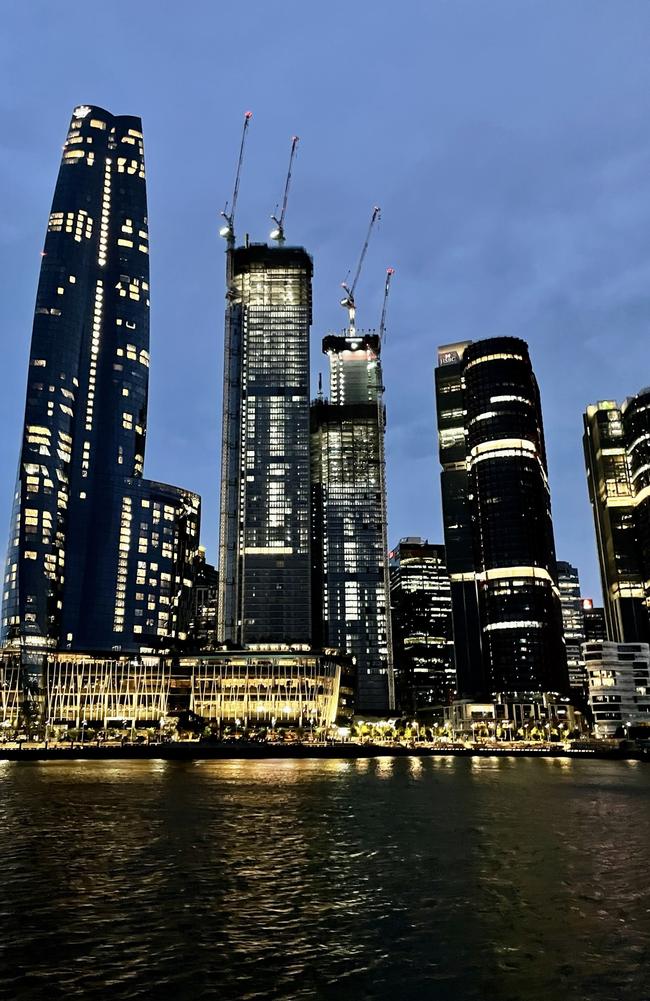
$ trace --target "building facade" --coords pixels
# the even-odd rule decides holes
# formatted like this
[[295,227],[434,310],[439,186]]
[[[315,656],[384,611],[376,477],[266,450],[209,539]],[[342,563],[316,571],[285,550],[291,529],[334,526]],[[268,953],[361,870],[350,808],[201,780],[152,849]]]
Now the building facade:
[[[467,676],[458,678],[461,693],[470,697],[550,692],[566,695],[569,687],[564,645],[540,399],[526,343],[518,338],[503,337],[439,348],[437,378],[440,456],[443,467],[443,513],[450,574],[468,587],[452,593],[455,635],[459,635],[459,624],[468,627],[468,608],[477,597],[479,632],[467,646]],[[462,560],[452,562],[452,554],[462,553]],[[475,626],[473,608],[470,629]]]
[[139,118],[113,115],[98,107],[80,106],[74,110],[64,147],[43,250],[30,353],[24,428],[12,517],[4,590],[2,633],[4,642],[21,648],[35,687],[42,678],[41,651],[56,648],[137,651],[143,646],[168,646],[182,639],[187,629],[192,565],[199,532],[199,499],[194,493],[143,479],[146,432],[149,358],[149,244],[142,126]]
[[228,250],[223,403],[218,638],[239,647],[251,643],[310,642],[311,636],[310,483],[309,452],[309,338],[312,314],[312,260],[303,248],[255,244]]
[[358,711],[365,714],[380,714],[394,707],[394,693],[387,546],[387,520],[384,449],[385,419],[379,337],[373,333],[348,330],[344,335],[327,335],[322,343],[330,365],[330,400],[317,400],[311,408],[312,530],[314,637],[318,645],[337,648],[356,658]]
[[455,658],[458,694],[464,697],[473,698],[486,690],[488,686],[483,677],[482,639],[479,616],[477,580],[475,572],[474,537],[470,499],[469,473],[465,421],[464,382],[462,358],[469,341],[439,347],[435,379],[439,456],[441,467],[442,510],[447,568],[449,573],[452,602]]
[[[639,544],[636,510],[635,488],[641,472],[634,481],[631,475],[628,453],[628,438],[621,408],[614,401],[602,401],[588,407],[583,417],[584,429],[583,440],[589,495],[593,513],[605,611],[607,638],[616,642],[648,641],[650,637],[643,582],[643,552]],[[627,423],[628,430],[638,422],[637,406],[632,406]],[[638,462],[643,450],[638,442],[632,450]]]
[[[196,724],[223,726],[327,728],[350,719],[353,709],[353,669],[350,659],[331,651],[318,652],[278,645],[275,649],[207,652],[184,655],[49,651],[44,657],[41,730],[44,722],[55,731],[87,726],[95,730],[157,728],[192,713]],[[19,729],[28,727],[28,712],[21,689],[19,655],[8,648],[0,652],[0,726]]]
[[557,561],[558,580],[569,681],[572,692],[582,701],[586,695],[586,677],[584,661],[582,657],[582,645],[585,641],[583,600],[581,596],[578,569],[566,561]]
[[603,640],[583,644],[583,652],[588,676],[589,704],[593,714],[595,735],[599,737],[609,737],[622,736],[624,730],[640,723],[650,723],[650,645],[643,643],[617,643]]
[[585,638],[585,642],[607,639],[607,630],[604,606],[595,606],[592,598],[583,598],[582,601],[584,634]]
[[456,680],[450,582],[446,564],[445,547],[420,538],[408,537],[401,540],[389,555],[393,651],[397,706],[404,712],[412,712],[439,704],[449,704],[456,697]]
[[216,643],[217,631],[218,585],[218,572],[215,567],[206,561],[205,549],[201,545],[195,562],[195,566],[192,611],[192,617],[190,625],[189,638],[192,649],[213,649]]

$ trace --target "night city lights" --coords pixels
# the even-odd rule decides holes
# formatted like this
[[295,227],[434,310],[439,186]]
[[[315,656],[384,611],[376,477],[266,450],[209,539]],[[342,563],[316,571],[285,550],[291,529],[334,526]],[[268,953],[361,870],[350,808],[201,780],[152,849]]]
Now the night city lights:
[[4,361],[2,464],[7,532],[0,632],[0,838],[6,877],[0,995],[15,998],[324,998],[644,1001],[649,989],[650,893],[637,876],[650,834],[650,393],[647,239],[650,9],[640,0],[546,4],[536,0],[358,6],[262,5],[220,10],[203,0],[175,13],[152,2],[23,6],[8,0],[1,250]]

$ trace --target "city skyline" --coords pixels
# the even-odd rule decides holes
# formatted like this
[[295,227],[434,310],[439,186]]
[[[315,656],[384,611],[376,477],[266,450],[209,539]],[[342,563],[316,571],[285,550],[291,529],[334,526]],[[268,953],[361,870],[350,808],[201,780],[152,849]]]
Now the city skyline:
[[[206,63],[172,95],[163,78],[164,59],[144,55],[151,79],[136,83],[110,71],[103,48],[43,91],[44,74],[53,66],[44,45],[45,27],[59,38],[63,29],[43,10],[42,27],[29,35],[43,59],[30,67],[31,80],[9,54],[5,66],[18,90],[16,116],[5,115],[9,157],[4,166],[4,188],[11,192],[2,236],[8,294],[3,306],[8,391],[3,399],[2,499],[3,534],[8,524],[30,325],[44,218],[49,205],[62,120],[74,104],[89,99],[114,111],[141,113],[147,134],[151,216],[153,220],[152,291],[154,336],[148,462],[151,477],[183,483],[204,497],[203,541],[212,560],[216,557],[219,393],[205,389],[220,365],[222,244],[217,240],[218,212],[230,190],[241,112],[249,105],[255,113],[239,208],[239,231],[266,240],[268,218],[280,196],[290,134],[302,135],[287,221],[288,242],[305,244],[316,260],[312,394],[317,370],[323,370],[318,344],[326,331],[343,327],[337,286],[354,255],[371,200],[383,205],[384,221],[373,239],[358,296],[361,325],[377,325],[384,267],[396,266],[385,352],[387,378],[389,545],[408,534],[442,539],[432,382],[436,345],[462,337],[479,339],[498,332],[522,337],[529,343],[543,398],[558,557],[578,566],[585,592],[599,598],[595,547],[580,449],[582,408],[595,399],[620,399],[639,391],[647,379],[632,380],[634,372],[643,372],[644,272],[638,263],[646,221],[645,203],[630,210],[645,171],[642,148],[634,147],[635,122],[645,115],[642,98],[615,118],[605,113],[614,100],[589,65],[570,66],[585,19],[549,14],[544,31],[562,30],[563,41],[553,67],[556,87],[547,89],[549,64],[532,39],[539,22],[514,24],[519,53],[508,55],[507,70],[520,69],[523,97],[499,92],[504,78],[495,68],[483,95],[453,74],[443,102],[417,86],[424,78],[424,50],[417,37],[406,83],[424,101],[407,104],[405,84],[391,102],[392,80],[378,81],[377,74],[346,102],[332,75],[318,83],[295,44],[297,65],[279,76],[274,97],[266,96],[256,71],[247,82],[226,52],[217,73],[231,72],[240,89],[206,89],[210,71]],[[618,64],[618,96],[646,94],[647,71],[626,22],[614,33],[607,13],[587,25],[589,40]],[[201,125],[207,147],[201,157],[186,157],[167,126],[168,104]],[[491,25],[476,11],[491,62],[510,48],[499,34],[513,5],[495,4]],[[405,47],[408,29],[400,23],[392,29],[373,27],[359,54],[369,58],[372,43]],[[456,29],[451,14],[421,11],[423,34],[453,41]],[[561,153],[543,171],[530,170],[550,132]],[[172,50],[171,28],[163,17],[147,27],[163,52]],[[367,146],[378,163],[346,157],[346,135],[355,127],[355,147]],[[262,15],[250,37],[251,53],[262,52],[270,15]],[[481,170],[468,163],[469,130],[478,118],[481,127],[472,135],[481,154]],[[305,97],[294,97],[290,79],[301,69],[307,74]],[[461,67],[478,52],[465,37],[459,55]],[[292,27],[284,44],[291,46],[308,28],[303,22]],[[336,17],[322,19],[325,41],[334,41]],[[561,213],[580,185],[584,190],[564,222]],[[527,98],[535,101],[535,123],[529,127]],[[525,252],[523,274],[512,261],[518,250]],[[497,178],[506,159],[513,162],[502,185]],[[599,111],[607,125],[600,135],[593,118]],[[441,82],[450,66],[443,58],[437,68]],[[207,51],[201,38],[191,36],[199,54]],[[351,28],[361,36],[362,25],[354,13]],[[188,357],[177,350],[181,328]],[[473,196],[462,212],[459,197]],[[502,99],[487,110],[495,91]]]

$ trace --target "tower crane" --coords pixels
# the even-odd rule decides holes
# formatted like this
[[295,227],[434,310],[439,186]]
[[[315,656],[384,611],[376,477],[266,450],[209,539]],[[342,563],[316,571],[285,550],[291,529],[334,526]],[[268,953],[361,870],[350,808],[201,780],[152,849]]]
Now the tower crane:
[[395,273],[395,268],[389,267],[386,272],[384,291],[379,330],[379,336],[380,344],[383,344],[385,337],[385,328],[386,312],[388,295],[393,274]]
[[341,305],[348,310],[350,335],[353,335],[355,328],[355,318],[356,312],[354,294],[368,247],[370,237],[374,226],[380,217],[380,208],[376,205],[373,210],[366,236],[359,259],[353,281],[350,286],[346,282],[342,282],[341,286],[347,294],[341,301]]
[[220,228],[219,235],[225,238],[229,249],[234,248],[235,242],[235,233],[234,229],[235,213],[238,196],[241,171],[242,167],[245,142],[248,128],[252,115],[252,111],[246,111],[244,115],[244,120],[234,187],[233,192],[230,212],[228,212],[228,201],[221,214],[225,221],[225,225]]
[[289,162],[280,215],[278,219],[275,214],[271,215],[271,219],[276,225],[270,234],[270,239],[275,240],[281,246],[285,243],[284,222],[292,173],[292,169],[299,137],[294,135],[292,138]]

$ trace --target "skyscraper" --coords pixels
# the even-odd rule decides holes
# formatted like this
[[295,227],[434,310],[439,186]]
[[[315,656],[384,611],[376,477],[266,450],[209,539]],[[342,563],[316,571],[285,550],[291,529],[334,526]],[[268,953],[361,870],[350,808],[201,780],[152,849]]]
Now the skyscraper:
[[[639,544],[637,531],[635,486],[643,471],[632,480],[627,451],[627,436],[621,409],[614,401],[602,401],[588,407],[584,415],[584,432],[583,439],[589,494],[594,518],[608,639],[617,642],[649,641],[650,637],[647,612],[644,603],[643,568],[643,552]],[[637,423],[637,408],[633,405],[627,423],[628,427]],[[636,444],[633,451],[637,457],[639,453]]]
[[[191,492],[143,479],[146,428],[149,354],[149,248],[142,127],[139,117],[113,116],[99,107],[81,106],[74,110],[64,148],[43,251],[30,355],[24,428],[11,526],[4,591],[3,639],[29,652],[55,648],[136,651],[143,646],[167,646],[184,637],[191,597],[191,569],[199,531],[199,498]],[[37,657],[33,665],[35,679],[39,669]]]
[[581,646],[585,642],[583,601],[581,594],[578,570],[566,561],[558,561],[557,565],[559,590],[570,688],[581,697],[586,694],[586,679],[585,666]]
[[627,467],[634,498],[634,534],[637,553],[641,568],[642,596],[643,609],[637,638],[646,642],[650,641],[650,621],[649,617],[650,605],[650,388],[645,388],[636,395],[625,400],[621,409],[626,447]]
[[483,676],[483,658],[478,603],[477,581],[475,571],[474,537],[470,499],[469,471],[465,423],[464,380],[462,359],[469,342],[460,342],[438,348],[438,364],[435,371],[436,400],[441,481],[442,510],[447,568],[450,576],[457,685],[459,696],[472,698],[488,690],[488,685]]
[[387,549],[387,530],[384,452],[385,414],[380,356],[381,342],[377,334],[349,329],[344,335],[327,335],[322,342],[330,364],[330,400],[318,400],[312,405],[311,438],[313,507],[312,514],[315,625],[313,630],[322,645],[335,647],[356,657],[358,709],[365,714],[379,714],[394,706],[394,696]]
[[254,244],[228,250],[223,402],[218,639],[237,645],[311,642],[310,485],[309,454],[309,338],[312,313],[312,260],[303,248]]
[[403,711],[410,711],[451,702],[456,693],[456,683],[450,583],[446,565],[444,544],[432,544],[418,537],[406,537],[389,553],[393,648],[397,703]]
[[[467,344],[440,347],[437,374],[440,454],[443,470],[443,511],[450,573],[463,575],[459,580],[468,587],[460,594],[452,590],[455,635],[459,634],[458,624],[467,622],[467,607],[477,594],[480,632],[468,646],[468,674],[458,680],[463,695],[483,695],[550,692],[567,693],[568,681],[561,618],[540,399],[526,343],[518,338],[500,337]],[[446,374],[447,365],[454,369],[451,380]],[[479,642],[483,656],[476,656]]]

